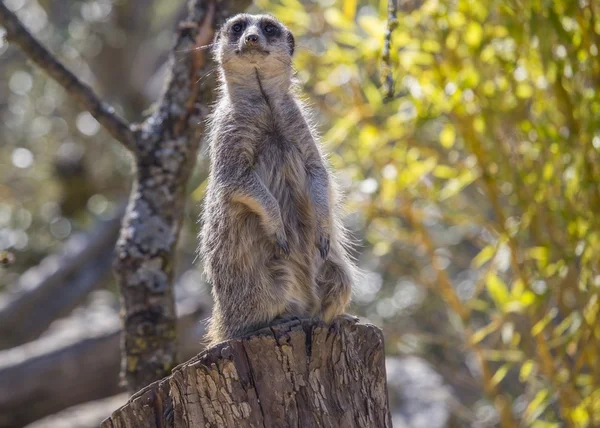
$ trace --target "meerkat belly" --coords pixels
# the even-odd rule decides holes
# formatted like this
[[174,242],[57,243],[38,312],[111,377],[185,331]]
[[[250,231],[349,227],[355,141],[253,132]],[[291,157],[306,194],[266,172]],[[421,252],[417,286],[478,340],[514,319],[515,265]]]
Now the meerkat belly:
[[312,227],[313,218],[311,214],[312,208],[307,188],[307,178],[304,163],[299,150],[292,142],[284,141],[279,137],[274,137],[269,140],[257,158],[256,170],[263,182],[279,203],[285,226],[294,234],[301,229],[305,230]]

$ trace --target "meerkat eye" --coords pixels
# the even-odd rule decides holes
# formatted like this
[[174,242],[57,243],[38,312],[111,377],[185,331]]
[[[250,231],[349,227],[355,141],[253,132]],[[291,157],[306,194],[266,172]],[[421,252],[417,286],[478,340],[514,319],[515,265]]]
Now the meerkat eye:
[[232,26],[232,30],[236,33],[239,33],[242,29],[242,25],[238,23]]
[[276,27],[274,25],[270,24],[266,24],[264,28],[265,33],[270,34],[272,34],[276,31]]

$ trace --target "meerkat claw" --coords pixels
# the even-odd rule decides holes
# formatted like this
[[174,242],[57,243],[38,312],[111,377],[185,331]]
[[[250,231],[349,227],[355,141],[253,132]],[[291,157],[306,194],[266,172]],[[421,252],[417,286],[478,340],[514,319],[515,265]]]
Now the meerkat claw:
[[328,235],[323,235],[319,237],[319,239],[318,248],[321,256],[324,261],[327,257],[329,252],[330,246],[330,239]]

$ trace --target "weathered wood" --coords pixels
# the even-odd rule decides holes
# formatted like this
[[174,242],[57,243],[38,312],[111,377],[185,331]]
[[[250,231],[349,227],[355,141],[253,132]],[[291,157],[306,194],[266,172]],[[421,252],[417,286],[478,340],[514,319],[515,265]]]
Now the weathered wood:
[[126,405],[117,410],[101,424],[103,428],[160,427],[221,427],[225,428],[264,427],[285,428],[338,427],[342,428],[363,427],[375,428],[392,427],[387,396],[383,332],[373,325],[359,324],[347,317],[339,317],[330,326],[318,320],[296,320],[261,330],[241,339],[235,339],[216,345],[174,369],[171,376],[150,385],[133,396]]

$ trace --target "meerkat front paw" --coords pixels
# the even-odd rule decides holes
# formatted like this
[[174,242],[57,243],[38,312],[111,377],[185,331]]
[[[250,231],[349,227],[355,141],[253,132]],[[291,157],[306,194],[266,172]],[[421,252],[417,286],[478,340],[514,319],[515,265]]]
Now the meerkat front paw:
[[285,234],[285,232],[281,232],[283,233],[277,233],[275,237],[275,239],[278,249],[278,255],[283,258],[287,258],[290,254],[290,250],[289,243]]
[[326,260],[329,252],[330,246],[330,238],[329,234],[325,233],[320,233],[317,240],[317,247],[323,260]]

